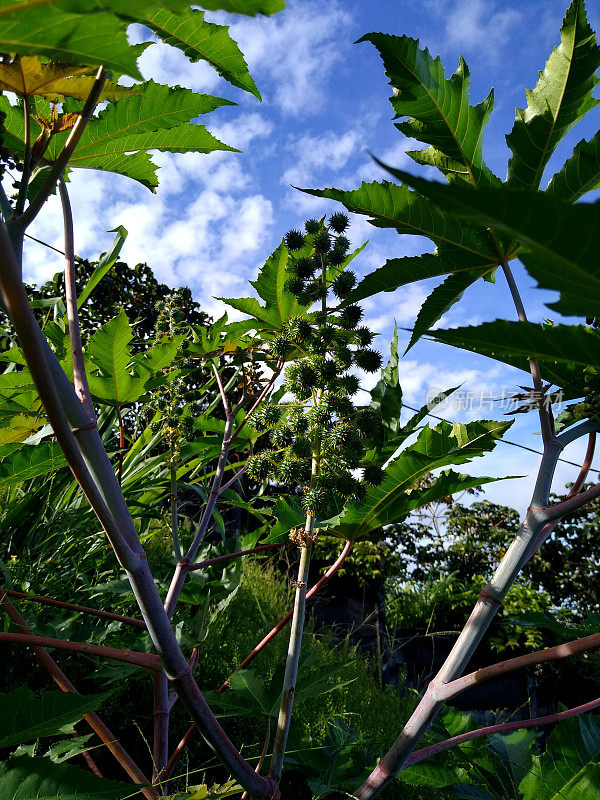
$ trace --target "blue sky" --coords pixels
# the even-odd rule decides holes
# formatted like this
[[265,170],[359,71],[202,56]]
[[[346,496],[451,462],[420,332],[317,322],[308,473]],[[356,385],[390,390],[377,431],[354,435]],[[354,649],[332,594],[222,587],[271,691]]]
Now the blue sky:
[[[272,18],[249,19],[220,14],[208,15],[211,20],[230,25],[263,97],[263,103],[223,82],[207,64],[189,64],[184,57],[159,43],[149,48],[139,62],[145,77],[227,97],[239,105],[216,110],[206,121],[212,132],[244,153],[156,155],[161,184],[156,195],[126,179],[82,170],[72,178],[72,198],[77,228],[76,250],[92,259],[109,246],[115,225],[124,225],[130,233],[122,255],[131,264],[147,261],[159,279],[173,285],[189,285],[205,309],[217,316],[224,308],[214,297],[248,295],[248,283],[288,228],[299,227],[308,216],[320,216],[338,207],[295,191],[291,186],[355,188],[362,182],[386,177],[369,156],[370,151],[392,166],[418,170],[404,152],[412,146],[393,126],[388,86],[378,54],[370,43],[353,44],[371,30],[412,36],[441,57],[449,76],[462,53],[471,71],[471,102],[480,102],[494,86],[495,106],[486,134],[484,152],[487,163],[503,178],[509,154],[503,136],[511,130],[516,106],[525,106],[525,87],[532,88],[553,46],[557,44],[566,2],[468,0],[289,0],[287,10]],[[451,402],[443,415],[463,421],[477,417],[501,417],[504,411],[488,399],[505,396],[527,381],[525,373],[424,340],[409,352],[401,367],[401,381],[408,404],[421,406],[430,391],[464,383],[458,408]],[[471,473],[527,475],[523,480],[495,484],[487,493],[490,499],[525,508],[538,459],[510,446],[499,445],[496,454],[473,463]],[[395,319],[400,327],[411,328],[421,304],[436,283],[423,282],[364,303],[367,320],[380,333],[379,348],[386,354]],[[371,227],[363,217],[354,219],[349,235],[354,244],[371,241],[355,265],[362,275],[382,265],[386,259],[432,250],[430,242]],[[498,317],[515,318],[507,292],[500,277],[497,286],[477,285],[442,319],[442,327],[473,324]],[[43,280],[61,268],[60,258],[31,242],[26,255],[26,278]],[[552,295],[533,288],[536,283],[517,267],[516,273],[531,320],[540,320],[552,314],[543,304]],[[59,210],[53,200],[31,233],[60,248]],[[534,415],[518,415],[507,438],[539,449]],[[586,124],[570,135],[548,168],[549,178],[575,143],[600,127],[597,109]],[[557,472],[556,489],[574,478],[577,470],[564,466]],[[587,1],[591,27],[600,31],[600,6]],[[582,453],[575,449],[564,456],[577,462]]]

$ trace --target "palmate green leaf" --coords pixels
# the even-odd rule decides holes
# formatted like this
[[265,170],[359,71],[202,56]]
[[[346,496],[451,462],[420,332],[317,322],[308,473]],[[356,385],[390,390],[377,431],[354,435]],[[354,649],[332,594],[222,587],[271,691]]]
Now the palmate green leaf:
[[563,200],[572,203],[579,199],[588,192],[600,187],[600,130],[589,141],[583,140],[576,145],[572,154],[562,167],[552,178],[545,191],[551,193]]
[[286,4],[284,0],[203,0],[201,4],[205,9],[213,11],[220,10],[252,16],[259,14],[266,15],[272,15],[284,9]]
[[35,445],[8,444],[0,446],[0,489],[26,481],[41,475],[47,475],[64,466],[66,462],[60,447],[54,442],[41,442]]
[[[381,527],[401,521],[410,513],[429,504],[434,503],[455,493],[478,487],[504,478],[465,475],[449,470],[440,473],[433,486],[422,490],[409,488],[410,482],[406,476],[405,465],[393,463],[386,470],[386,477],[380,486],[369,490],[364,500],[359,504],[350,504],[339,517],[325,522],[323,526],[332,528],[331,533],[352,541],[370,536],[375,532],[379,537]],[[429,466],[424,458],[419,465],[414,463],[409,467],[416,470],[420,478],[437,466]]]
[[145,17],[141,22],[148,27],[163,41],[183,51],[189,60],[193,62],[205,60],[228,82],[254,95],[260,100],[260,95],[254,81],[250,75],[244,58],[236,42],[230,37],[228,27],[206,22],[202,11],[190,9],[176,15],[160,9]]
[[[45,424],[45,420],[37,416],[19,414],[9,417],[9,425],[0,427],[0,445],[15,442],[22,442],[38,430]],[[0,409],[0,423],[4,415]]]
[[150,387],[154,387],[165,380],[162,370],[171,364],[175,357],[183,337],[175,337],[167,342],[157,344],[142,353],[132,356],[129,347],[133,333],[125,312],[121,310],[120,314],[101,327],[91,338],[84,353],[88,375],[88,381],[91,394],[103,401],[117,406],[137,401]]
[[386,439],[393,438],[400,428],[400,418],[403,406],[402,397],[402,390],[399,379],[398,329],[396,322],[390,348],[390,358],[381,372],[380,379],[370,392],[371,398],[370,407],[380,414]]
[[483,264],[480,254],[466,252],[455,246],[443,245],[432,253],[426,253],[419,256],[408,256],[389,260],[381,267],[365,276],[348,296],[345,303],[354,303],[383,291],[390,292],[409,283],[443,275],[470,272],[475,268],[485,269],[487,274],[492,274],[499,261],[498,255],[493,260],[490,256],[487,264]]
[[56,691],[42,691],[40,700],[27,687],[22,687],[8,694],[0,694],[0,747],[8,747],[27,742],[41,737],[74,732],[74,724],[83,718],[85,714],[98,708],[108,695],[98,695],[84,696],[72,693]]
[[412,488],[420,478],[437,468],[465,463],[493,449],[498,440],[510,426],[512,422],[479,421],[466,424],[442,422],[434,428],[425,425],[414,444],[408,447],[386,468],[384,480],[379,486],[370,488],[364,500],[359,503],[349,503],[338,518],[327,521],[335,528],[335,534],[351,540],[366,536],[381,527],[401,519],[410,511],[460,490],[489,482],[496,479],[467,476],[448,471],[439,476],[433,486],[425,489]]
[[590,714],[565,720],[556,726],[548,740],[546,751],[543,756],[534,756],[532,768],[519,785],[524,800],[580,800],[597,797],[600,790],[600,727],[594,716]]
[[28,756],[19,756],[0,764],[0,796],[5,800],[118,800],[131,794],[131,784],[99,778],[87,771],[65,764],[55,764],[50,759],[42,757],[32,758]]
[[600,50],[597,45],[594,33],[588,24],[583,0],[573,0],[566,13],[561,29],[561,41],[550,56],[535,88],[527,92],[527,109],[517,109],[514,127],[507,137],[507,142],[513,154],[509,163],[507,182],[512,186],[531,189],[538,189],[546,165],[556,146],[566,134],[586,113],[600,102],[591,94],[598,81],[596,72],[600,66]]
[[429,336],[440,342],[481,354],[518,368],[529,373],[528,357],[535,357],[539,364],[543,379],[562,388],[565,400],[580,397],[585,393],[585,388],[583,368],[587,366],[600,367],[600,337],[595,331],[583,326],[547,326],[526,322],[497,320],[480,326],[432,331]]
[[114,13],[118,16],[132,21],[137,20],[145,13],[149,13],[158,8],[166,8],[175,12],[184,10],[190,5],[189,0],[130,0],[126,5],[120,0],[0,0],[0,7],[7,10],[3,13],[10,14],[20,13],[26,9],[43,7],[51,4],[63,11],[80,14],[84,14],[96,11],[109,11]]
[[137,60],[147,45],[130,45],[127,40],[126,31],[127,24],[111,13],[80,15],[61,10],[57,5],[45,5],[44,9],[37,8],[39,4],[14,2],[14,0],[0,0],[0,51],[25,55],[37,55],[65,63],[74,63],[80,65],[102,65],[118,74],[126,74],[138,80],[143,79],[137,67]]
[[158,185],[155,175],[157,169],[148,155],[148,151],[157,150],[175,153],[193,152],[208,153],[218,150],[240,152],[218,140],[203,126],[195,124],[188,124],[167,130],[161,130],[111,139],[104,139],[99,142],[87,141],[77,148],[70,162],[71,167],[97,169],[119,173],[136,180],[152,190]]
[[127,238],[128,232],[122,225],[110,231],[117,233],[109,251],[103,255],[94,271],[78,296],[77,301],[77,308],[80,309],[84,304],[97,285],[115,263]]
[[423,335],[429,331],[452,306],[462,298],[463,292],[480,278],[487,274],[491,271],[487,269],[485,271],[475,270],[451,274],[443,283],[434,289],[424,302],[417,317],[410,341],[405,351],[405,355]]
[[541,287],[560,291],[561,300],[547,305],[565,315],[600,316],[600,272],[596,255],[600,250],[600,205],[579,203],[572,205],[544,192],[529,192],[508,187],[473,189],[455,185],[449,186],[425,180],[399,170],[387,169],[454,216],[506,231],[529,247],[528,251],[519,253],[520,258]]
[[[217,298],[246,314],[253,317],[253,321],[244,322],[241,327],[247,330],[253,329],[266,334],[274,334],[280,332],[285,324],[294,316],[306,311],[309,306],[301,306],[295,296],[284,288],[285,281],[291,276],[287,270],[290,254],[283,241],[269,257],[260,271],[257,280],[251,283],[264,302],[264,306],[256,298]],[[298,255],[303,255],[303,251],[299,251]]]
[[450,217],[433,203],[407,186],[383,181],[362,184],[357,190],[344,191],[333,188],[319,190],[303,189],[307,194],[339,201],[351,212],[366,215],[373,226],[394,228],[400,233],[424,236],[431,239],[440,247],[449,246],[458,251],[468,260],[469,268],[494,266],[498,264],[498,252],[491,237],[484,228],[478,229]]
[[419,49],[419,41],[405,36],[400,37],[371,32],[358,41],[370,41],[378,50],[383,60],[387,77],[395,92],[390,99],[396,113],[396,118],[409,117],[407,121],[396,123],[396,127],[408,136],[431,145],[427,150],[407,153],[417,162],[437,166],[449,180],[462,180],[474,185],[500,183],[485,164],[482,155],[483,133],[493,106],[493,90],[482,103],[475,106],[469,105],[469,70],[461,56],[456,73],[447,79],[439,56],[434,60],[427,49]]

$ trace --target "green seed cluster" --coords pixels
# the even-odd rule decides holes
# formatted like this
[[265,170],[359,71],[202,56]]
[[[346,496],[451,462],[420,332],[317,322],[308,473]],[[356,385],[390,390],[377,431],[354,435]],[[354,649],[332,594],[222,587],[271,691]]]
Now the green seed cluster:
[[[168,447],[165,459],[167,466],[176,467],[180,461],[180,442],[189,441],[194,437],[194,397],[190,396],[185,378],[178,376],[162,384],[154,393],[150,405],[162,415],[160,421],[151,424],[151,428],[154,433],[161,433]],[[156,340],[161,343],[171,340],[175,337],[189,333],[189,327],[184,318],[181,293],[179,290],[156,304],[158,315],[156,326]],[[180,344],[180,353],[175,360],[163,373],[167,376],[178,370],[193,366],[188,355],[189,341],[185,339]]]
[[346,268],[350,243],[344,234],[349,220],[344,214],[334,214],[326,226],[323,221],[311,219],[305,223],[305,234],[293,229],[286,234],[285,242],[290,254],[289,276],[285,285],[287,290],[296,296],[302,307],[319,301],[319,311],[293,317],[269,346],[278,358],[291,360],[285,372],[285,388],[294,400],[285,406],[266,404],[259,409],[252,420],[256,430],[265,434],[269,445],[249,459],[247,470],[249,476],[257,480],[272,480],[301,487],[303,504],[307,513],[324,516],[334,512],[348,499],[359,500],[363,498],[369,485],[377,485],[382,479],[381,468],[365,462],[368,441],[381,426],[380,417],[372,408],[358,408],[352,401],[359,389],[359,378],[349,370],[354,366],[371,373],[380,369],[381,355],[370,347],[374,333],[359,324],[363,310],[355,304],[329,306],[326,301],[333,296],[343,301],[356,285],[356,276]]

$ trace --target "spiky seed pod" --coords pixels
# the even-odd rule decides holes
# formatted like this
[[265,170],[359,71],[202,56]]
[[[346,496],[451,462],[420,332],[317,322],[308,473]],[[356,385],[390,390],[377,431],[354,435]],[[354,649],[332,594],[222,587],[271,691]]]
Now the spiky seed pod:
[[335,487],[338,493],[345,498],[353,496],[357,488],[358,480],[352,476],[350,472],[345,471],[337,476]]
[[336,238],[334,245],[334,249],[345,254],[347,253],[350,247],[350,240],[345,236],[341,235]]
[[282,335],[278,335],[270,342],[269,347],[272,353],[278,357],[283,358],[290,352],[291,347],[291,343],[286,337]]
[[285,238],[285,243],[288,250],[293,251],[297,251],[301,249],[305,244],[305,240],[303,235],[299,230],[292,229],[286,233]]
[[282,483],[293,483],[297,474],[296,459],[286,457],[278,464],[277,471],[277,480]]
[[262,415],[265,426],[269,427],[276,425],[280,421],[282,412],[281,408],[276,405],[272,404],[265,404],[262,408]]
[[335,379],[338,371],[338,367],[335,361],[327,359],[324,363],[321,370],[321,378],[325,386]]
[[338,418],[346,417],[352,415],[355,411],[353,403],[346,397],[339,397],[335,396],[331,398],[331,410],[337,414]]
[[334,349],[333,356],[340,369],[343,370],[347,369],[352,364],[353,360],[353,353],[347,346],[341,346]]
[[314,301],[309,292],[305,287],[302,291],[295,295],[297,299],[300,306],[310,307]]
[[365,498],[367,491],[365,484],[359,481],[356,481],[355,487],[353,491],[351,496],[353,500],[357,502],[361,502]]
[[308,286],[306,290],[312,301],[315,302],[320,300],[326,297],[328,290],[326,286],[319,280],[314,282]]
[[331,240],[329,235],[325,230],[314,237],[313,246],[316,252],[323,254],[328,253],[331,248]]
[[337,212],[332,214],[329,220],[329,224],[332,230],[339,234],[343,233],[347,228],[349,224],[349,218],[343,212]]
[[345,299],[355,286],[356,282],[356,276],[354,272],[350,271],[345,271],[338,275],[333,282],[332,287],[334,294],[341,300]]
[[339,321],[342,327],[348,330],[351,330],[355,328],[363,315],[363,312],[361,307],[355,304],[351,304],[342,310],[339,317]]
[[181,421],[181,428],[182,436],[188,441],[192,440],[194,433],[194,419],[190,416],[184,416]]
[[294,435],[291,429],[285,426],[280,426],[275,428],[271,432],[270,437],[273,444],[277,449],[288,447],[294,442]]
[[375,436],[380,429],[382,424],[380,415],[374,409],[368,408],[360,409],[354,416],[354,421],[360,434],[364,436]]
[[307,219],[304,226],[307,233],[310,234],[316,234],[320,229],[320,224],[318,220],[314,219]]
[[265,451],[260,453],[250,456],[247,462],[247,475],[252,479],[262,481],[266,479],[272,470],[273,464],[271,460],[272,451]]
[[328,255],[328,263],[332,266],[340,266],[344,264],[346,260],[347,256],[340,251],[333,249]]
[[360,383],[358,377],[352,374],[341,377],[338,382],[337,393],[351,397],[357,393],[360,387]]
[[317,374],[310,364],[305,361],[300,361],[290,365],[286,371],[285,382],[287,389],[301,399],[309,396],[312,388],[317,380]]
[[325,489],[317,487],[307,489],[302,500],[303,507],[306,512],[316,516],[321,509],[326,505],[327,499],[327,492]]
[[308,441],[304,438],[297,438],[292,444],[290,449],[293,454],[298,457],[303,458],[310,458],[312,454],[312,450],[310,445]]
[[287,421],[289,426],[296,436],[302,437],[308,430],[308,421],[305,415],[303,414],[302,409],[293,409],[288,415]]
[[368,328],[363,326],[357,328],[354,332],[356,341],[359,346],[364,348],[369,346],[372,342],[374,338],[374,333]]
[[355,364],[360,368],[366,372],[371,373],[377,372],[380,368],[382,364],[382,357],[378,352],[370,349],[365,349],[363,350],[357,350],[354,355]]
[[297,340],[303,342],[312,335],[312,327],[308,321],[301,317],[295,317],[290,320],[287,330],[291,341]]
[[307,280],[313,277],[316,267],[313,259],[305,257],[303,257],[294,262],[292,269],[293,269],[294,274],[304,280]]
[[375,464],[367,464],[363,470],[363,481],[368,484],[373,486],[377,486],[381,484],[385,476],[383,469]]
[[330,423],[331,421],[331,414],[329,409],[326,405],[319,403],[311,408],[307,415],[309,423],[312,427],[319,428]]
[[299,276],[295,275],[285,281],[284,285],[284,289],[292,294],[298,298],[305,292],[305,286],[303,280]]

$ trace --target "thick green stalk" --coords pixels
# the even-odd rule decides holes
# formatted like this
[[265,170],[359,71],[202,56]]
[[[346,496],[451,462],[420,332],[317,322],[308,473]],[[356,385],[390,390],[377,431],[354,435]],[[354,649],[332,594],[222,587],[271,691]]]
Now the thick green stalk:
[[113,548],[129,579],[155,648],[161,659],[163,667],[192,717],[233,776],[258,799],[269,800],[276,795],[276,787],[271,779],[258,777],[235,748],[212,713],[192,677],[189,666],[179,646],[155,584],[117,480],[95,425],[83,407],[37,324],[29,307],[20,272],[5,226],[0,223],[0,287],[46,413],[71,468],[103,525]]
[[[278,784],[281,776],[291,719],[305,617],[307,585],[311,550],[310,544],[305,544],[301,549],[295,595],[295,600],[282,693],[282,697],[269,774]],[[306,520],[305,531],[307,538],[312,538],[315,519],[309,513]]]

